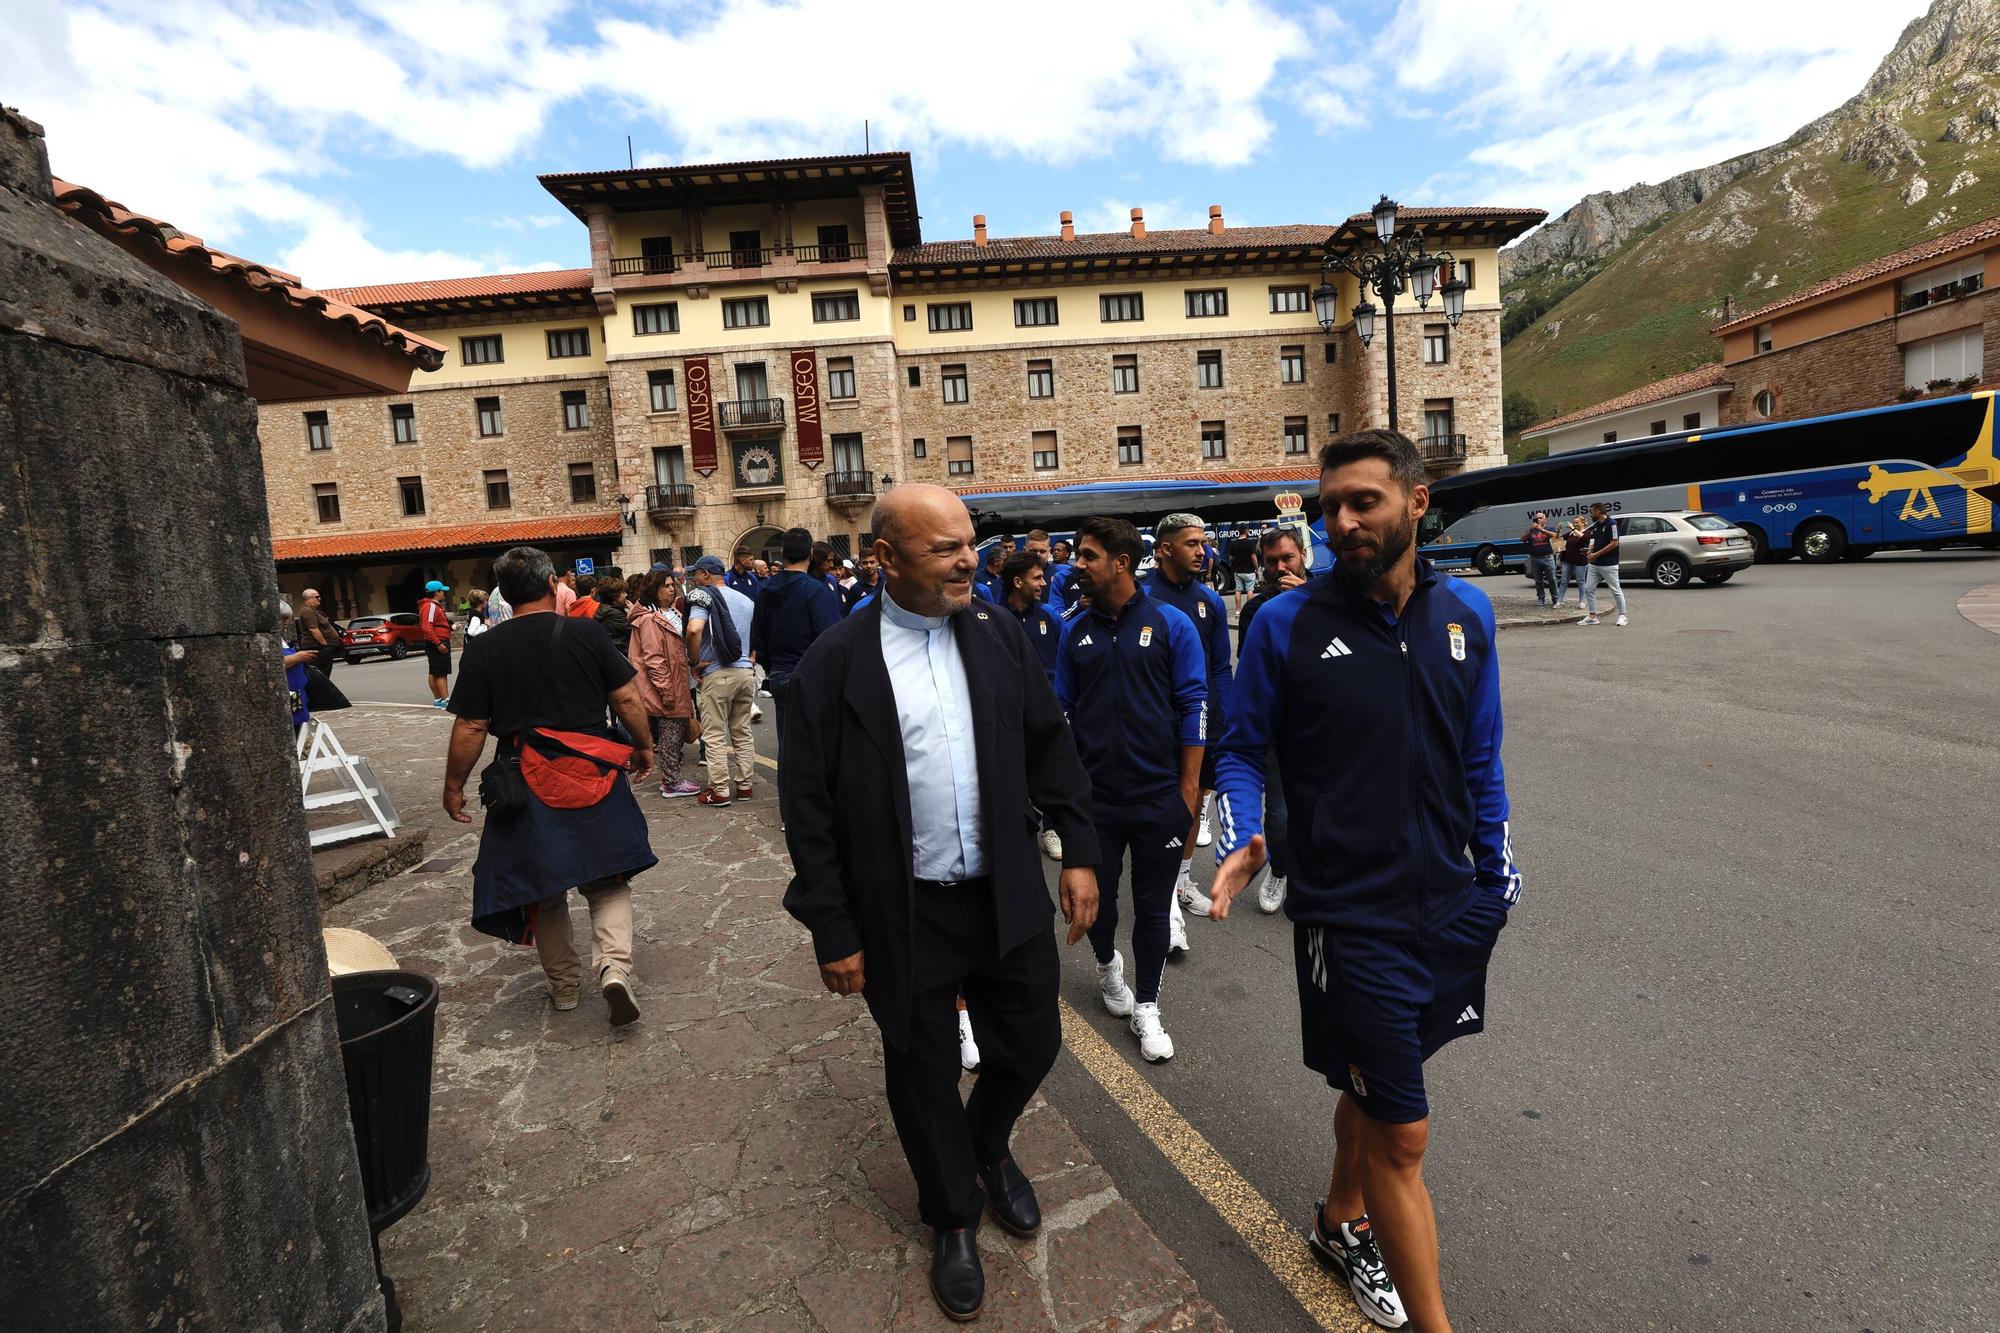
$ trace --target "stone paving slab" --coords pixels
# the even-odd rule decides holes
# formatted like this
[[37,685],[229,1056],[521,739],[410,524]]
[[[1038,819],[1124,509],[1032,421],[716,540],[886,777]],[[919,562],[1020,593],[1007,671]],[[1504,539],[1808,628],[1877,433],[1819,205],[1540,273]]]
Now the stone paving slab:
[[1996,634],[2000,634],[2000,581],[1974,589],[1957,600],[1956,607],[1959,613],[1971,623]]
[[[635,881],[635,962],[644,1021],[613,1034],[593,985],[570,1014],[550,1009],[534,952],[484,938],[467,925],[474,836],[440,817],[424,864],[327,911],[327,924],[357,926],[383,939],[403,965],[439,977],[442,987],[431,1130],[432,1187],[421,1206],[383,1235],[382,1254],[413,1330],[927,1330],[951,1328],[928,1293],[928,1246],[883,1095],[879,1037],[863,1005],[822,989],[807,936],[780,905],[789,870],[765,769],[752,800],[722,811],[642,796],[662,865]],[[1227,1323],[1091,1157],[1060,1111],[1038,1098],[1016,1132],[1016,1158],[1038,1186],[1046,1224],[1036,1241],[1020,1242],[989,1223],[979,1235],[989,1286],[981,1328],[1000,1330],[1226,1330]],[[409,819],[436,805],[445,730],[423,715],[356,707],[339,731],[349,748],[369,754]],[[578,903],[576,937],[589,938]]]

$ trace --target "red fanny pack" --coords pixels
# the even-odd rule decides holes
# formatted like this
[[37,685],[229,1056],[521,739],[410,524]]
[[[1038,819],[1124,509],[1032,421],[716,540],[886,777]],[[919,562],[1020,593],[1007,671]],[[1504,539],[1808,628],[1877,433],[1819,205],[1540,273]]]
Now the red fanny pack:
[[522,736],[520,771],[525,784],[544,805],[558,809],[581,809],[596,805],[609,794],[619,774],[627,768],[634,748],[608,738],[587,733],[537,727]]

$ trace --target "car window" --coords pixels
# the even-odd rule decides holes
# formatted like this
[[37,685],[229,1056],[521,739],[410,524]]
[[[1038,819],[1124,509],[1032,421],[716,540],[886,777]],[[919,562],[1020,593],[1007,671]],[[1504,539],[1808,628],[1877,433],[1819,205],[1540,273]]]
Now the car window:
[[1734,527],[1733,523],[1716,515],[1707,513],[1689,515],[1685,520],[1690,526],[1703,531],[1722,531]]
[[383,618],[378,616],[357,617],[349,622],[348,628],[353,630],[372,629],[378,627],[384,623]]
[[1662,530],[1661,521],[1654,518],[1639,516],[1622,517],[1618,522],[1618,529],[1621,536],[1635,536],[1655,534]]
[[390,622],[397,625],[414,626],[419,623],[417,616],[413,613],[396,613],[390,617]]

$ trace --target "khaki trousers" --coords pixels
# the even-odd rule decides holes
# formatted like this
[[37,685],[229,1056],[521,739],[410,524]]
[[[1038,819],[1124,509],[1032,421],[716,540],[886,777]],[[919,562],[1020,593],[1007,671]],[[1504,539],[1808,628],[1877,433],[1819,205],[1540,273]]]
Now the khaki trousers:
[[719,794],[731,794],[732,785],[749,784],[755,767],[755,750],[750,718],[755,688],[754,672],[747,668],[716,669],[701,679],[697,689],[710,787]]
[[[593,967],[600,980],[609,968],[629,977],[632,967],[633,915],[630,883],[621,877],[578,886],[588,905],[593,939]],[[540,901],[536,917],[535,942],[545,974],[553,986],[563,988],[579,985],[582,965],[574,945],[568,890]]]

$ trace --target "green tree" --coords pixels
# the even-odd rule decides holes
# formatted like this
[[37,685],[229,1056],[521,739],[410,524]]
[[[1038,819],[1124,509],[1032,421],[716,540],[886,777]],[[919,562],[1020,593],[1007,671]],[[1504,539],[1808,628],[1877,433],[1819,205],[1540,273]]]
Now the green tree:
[[1503,397],[1503,435],[1513,436],[1542,420],[1544,414],[1538,403],[1524,390],[1508,390]]

